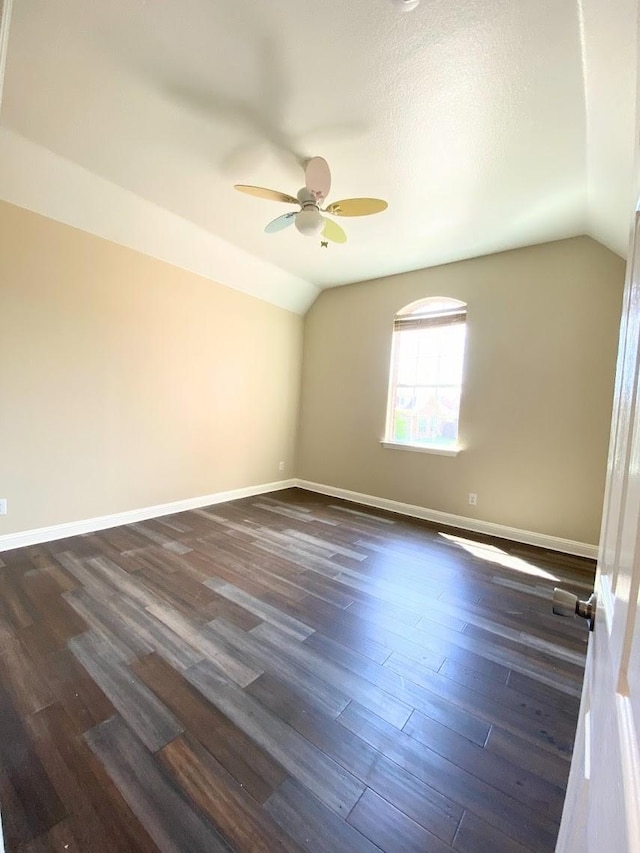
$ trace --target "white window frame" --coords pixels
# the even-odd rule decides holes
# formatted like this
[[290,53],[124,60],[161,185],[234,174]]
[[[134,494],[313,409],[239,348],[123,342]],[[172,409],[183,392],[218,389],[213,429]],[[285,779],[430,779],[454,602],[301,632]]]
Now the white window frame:
[[[385,427],[385,436],[380,442],[384,448],[446,456],[457,456],[462,448],[459,441],[460,409],[458,413],[458,432],[456,443],[449,446],[444,446],[424,443],[416,444],[405,442],[399,442],[393,439],[393,420],[397,370],[397,348],[401,331],[396,330],[396,323],[399,318],[410,317],[413,313],[417,316],[427,316],[432,313],[434,317],[451,312],[457,314],[464,313],[465,317],[464,322],[466,326],[467,303],[448,297],[437,296],[420,299],[405,306],[397,312],[394,318],[394,328],[392,334],[392,344],[388,386],[387,403]],[[459,386],[463,387],[463,376]]]

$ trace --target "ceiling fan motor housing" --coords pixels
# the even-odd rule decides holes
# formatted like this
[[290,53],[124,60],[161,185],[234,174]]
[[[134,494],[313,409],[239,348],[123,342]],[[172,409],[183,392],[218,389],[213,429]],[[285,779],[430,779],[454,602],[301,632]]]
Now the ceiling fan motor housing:
[[311,206],[318,209],[317,201],[312,192],[305,187],[302,187],[298,192],[296,196],[303,209]]

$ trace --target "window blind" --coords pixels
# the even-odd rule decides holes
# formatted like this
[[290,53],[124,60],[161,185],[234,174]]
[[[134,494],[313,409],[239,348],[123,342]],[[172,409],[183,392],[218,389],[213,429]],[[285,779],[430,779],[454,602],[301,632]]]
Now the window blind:
[[436,314],[415,315],[409,314],[396,316],[394,320],[394,331],[400,331],[431,328],[458,324],[466,322],[466,309],[454,309]]

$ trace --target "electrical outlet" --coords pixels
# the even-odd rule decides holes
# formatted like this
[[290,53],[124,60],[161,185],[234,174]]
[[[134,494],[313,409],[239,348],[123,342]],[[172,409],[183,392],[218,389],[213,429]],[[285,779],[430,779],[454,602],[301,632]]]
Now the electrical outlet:
[[468,501],[469,505],[476,506],[477,504],[477,494],[475,493],[469,493],[469,496]]
[[281,472],[285,470],[285,462],[283,461],[282,460],[279,464],[279,471],[281,471]]
[[7,513],[7,500],[5,499],[0,499],[0,515],[6,515]]

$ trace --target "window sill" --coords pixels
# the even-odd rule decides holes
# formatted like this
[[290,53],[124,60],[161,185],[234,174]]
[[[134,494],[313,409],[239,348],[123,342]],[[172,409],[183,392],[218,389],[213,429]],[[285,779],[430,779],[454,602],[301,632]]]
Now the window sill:
[[438,455],[454,457],[458,455],[461,449],[457,446],[449,448],[445,448],[437,446],[421,445],[417,445],[398,443],[382,440],[381,443],[384,448],[389,449],[399,450]]

